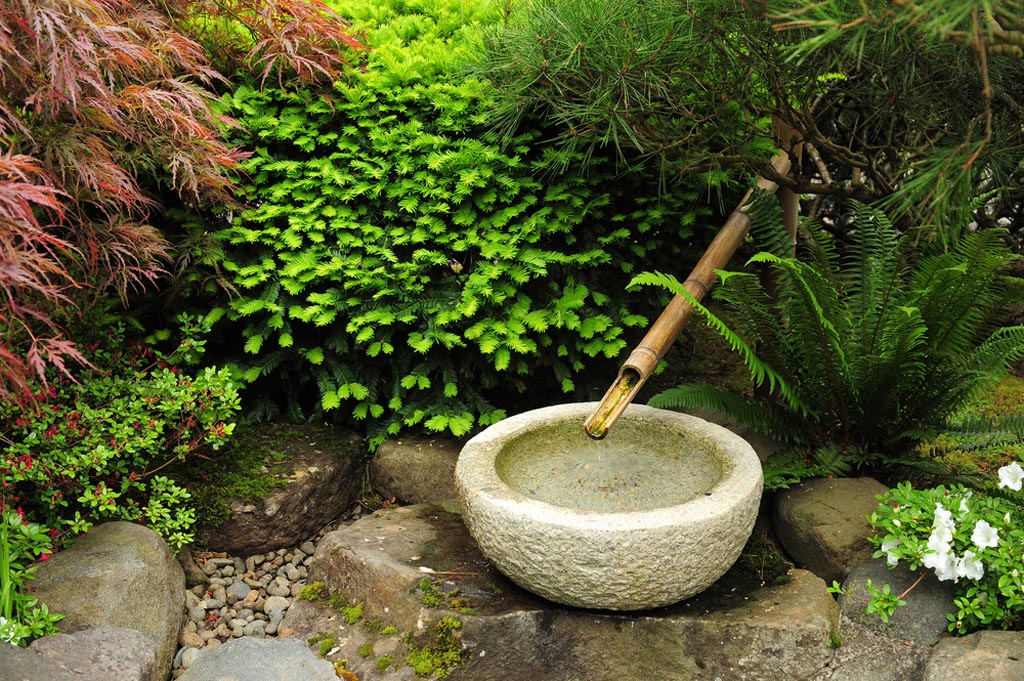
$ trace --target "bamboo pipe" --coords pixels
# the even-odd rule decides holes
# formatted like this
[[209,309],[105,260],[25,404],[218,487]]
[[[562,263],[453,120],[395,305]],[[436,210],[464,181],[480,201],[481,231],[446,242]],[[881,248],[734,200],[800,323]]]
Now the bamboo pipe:
[[[680,295],[672,299],[622,366],[616,379],[584,424],[584,431],[593,439],[603,439],[613,424],[631,402],[665,355],[695,308],[688,297]],[[745,195],[682,285],[699,303],[712,286],[716,278],[715,271],[725,266],[742,242],[752,222],[746,212],[754,191],[753,187]],[[772,158],[771,165],[779,175],[787,175],[790,169],[790,155],[786,152],[781,152]],[[761,177],[756,186],[773,194],[778,187],[777,183]]]

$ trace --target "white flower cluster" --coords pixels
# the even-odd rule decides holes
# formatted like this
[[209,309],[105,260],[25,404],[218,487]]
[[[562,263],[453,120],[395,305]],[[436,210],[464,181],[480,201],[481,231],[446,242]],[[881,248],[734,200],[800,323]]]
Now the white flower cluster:
[[21,638],[18,631],[19,627],[17,621],[10,621],[0,615],[0,641],[9,643],[12,645],[17,646]]
[[[984,576],[984,566],[975,551],[971,549],[966,550],[962,556],[957,556],[952,547],[953,538],[956,532],[956,521],[964,516],[969,510],[966,497],[960,501],[959,512],[955,520],[952,512],[940,504],[936,504],[932,530],[927,543],[927,550],[921,562],[924,566],[932,569],[940,581],[958,581],[962,578],[977,580]],[[999,541],[998,530],[982,519],[976,523],[970,539],[978,550],[997,546]],[[899,562],[895,550],[900,544],[900,539],[894,538],[883,543],[881,549],[886,553],[888,565],[894,566]]]

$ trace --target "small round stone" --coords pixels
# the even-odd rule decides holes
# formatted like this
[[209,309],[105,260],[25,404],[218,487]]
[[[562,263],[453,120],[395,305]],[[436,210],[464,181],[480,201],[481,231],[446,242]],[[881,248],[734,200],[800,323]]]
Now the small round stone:
[[259,620],[255,620],[247,624],[244,629],[244,635],[259,638],[265,637],[265,622]]
[[289,608],[290,604],[289,600],[283,597],[277,596],[273,596],[267,598],[262,609],[264,613],[269,613],[275,608],[283,612]]

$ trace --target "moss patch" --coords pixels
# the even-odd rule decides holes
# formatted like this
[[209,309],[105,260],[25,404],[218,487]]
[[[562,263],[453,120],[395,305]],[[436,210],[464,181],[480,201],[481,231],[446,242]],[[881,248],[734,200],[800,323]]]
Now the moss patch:
[[407,642],[409,651],[406,658],[406,662],[417,676],[427,678],[443,678],[448,676],[453,668],[457,667],[462,662],[462,650],[459,635],[462,626],[461,621],[453,617],[443,617],[431,630],[432,641],[426,645],[418,646],[413,644],[411,638]]
[[[917,452],[935,462],[949,474],[967,476],[980,476],[982,480],[994,480],[998,469],[1002,466],[1024,458],[1024,443],[1008,441],[1006,437],[992,438],[990,443],[984,435],[949,432],[919,446]],[[1020,418],[1024,413],[1024,378],[1014,376],[1005,379],[991,389],[980,395],[963,409],[960,415],[968,418],[973,417],[996,419],[1001,417]]]
[[462,615],[474,615],[478,614],[473,608],[469,599],[464,596],[459,588],[440,589],[437,582],[425,577],[418,582],[416,591],[421,602],[426,606],[432,608],[441,608],[453,610]]
[[228,444],[213,456],[205,459],[189,459],[188,465],[181,465],[171,469],[170,474],[190,491],[197,514],[204,527],[215,527],[230,517],[230,503],[234,500],[253,502],[265,497],[272,490],[286,486],[287,482],[278,476],[276,470],[290,459],[288,442],[308,439],[308,426],[271,423],[239,424]]
[[332,593],[323,582],[314,582],[303,587],[295,598],[314,603],[320,606],[329,608],[340,613],[347,624],[354,624],[362,619],[364,611],[363,603],[353,603],[345,594],[338,592]]

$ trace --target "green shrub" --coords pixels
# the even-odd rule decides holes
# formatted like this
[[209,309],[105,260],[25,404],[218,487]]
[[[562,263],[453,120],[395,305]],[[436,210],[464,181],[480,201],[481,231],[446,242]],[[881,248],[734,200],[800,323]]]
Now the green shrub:
[[0,644],[5,642],[26,647],[32,639],[57,632],[56,623],[64,616],[50,613],[46,604],[40,602],[27,591],[28,584],[33,578],[38,566],[28,564],[36,560],[47,560],[53,552],[52,533],[42,526],[24,519],[22,509],[4,505],[0,496]]
[[175,548],[189,542],[195,517],[187,490],[159,472],[167,466],[201,452],[215,450],[229,438],[235,425],[230,421],[239,407],[236,389],[226,369],[206,368],[191,376],[182,366],[170,364],[183,357],[195,361],[203,349],[198,326],[186,320],[191,325],[179,347],[180,352],[170,358],[157,354],[148,344],[124,342],[117,328],[109,330],[104,342],[83,345],[92,368],[74,373],[78,383],[58,377],[19,400],[0,405],[0,432],[4,433],[0,474],[4,484],[0,498],[7,506],[20,502],[30,516],[56,531],[76,533],[86,530],[94,520],[117,519],[139,522],[152,527]]
[[251,394],[272,398],[303,418],[337,409],[341,419],[369,420],[372,445],[408,426],[461,435],[501,419],[508,405],[523,406],[530,392],[542,401],[581,389],[581,371],[616,357],[626,348],[629,330],[646,326],[645,309],[623,292],[640,259],[670,262],[706,210],[697,206],[699,190],[681,190],[659,197],[656,177],[621,174],[611,161],[588,176],[559,174],[558,169],[578,165],[582,153],[546,149],[544,132],[534,128],[504,139],[487,130],[494,92],[489,84],[460,73],[480,50],[481,24],[497,20],[497,10],[487,4],[396,2],[345,4],[342,13],[368,28],[365,41],[372,47],[366,66],[329,90],[264,90],[242,85],[222,101],[243,127],[235,141],[255,150],[246,164],[249,209],[219,234],[238,296],[228,303],[224,334],[242,336],[235,347],[248,355],[237,363]]
[[[995,384],[1024,353],[1024,326],[1000,327],[1011,305],[1020,300],[1019,282],[1007,275],[1008,267],[1018,259],[997,229],[970,233],[948,252],[927,253],[915,243],[915,233],[901,235],[881,212],[856,204],[848,232],[849,242],[841,256],[826,231],[813,225],[804,233],[802,259],[788,255],[789,243],[778,228],[763,231],[761,243],[766,249],[750,260],[764,265],[772,276],[772,293],[755,273],[724,273],[714,296],[724,302],[732,328],[701,306],[700,311],[741,356],[762,391],[752,398],[707,386],[685,385],[667,390],[649,400],[652,405],[670,408],[700,407],[725,413],[810,455],[806,462],[792,459],[781,463],[782,477],[766,476],[766,484],[779,487],[811,474],[846,474],[854,464],[884,467],[906,458],[915,443],[946,428],[955,414],[981,389]],[[673,277],[643,273],[636,283],[664,286],[676,293],[685,291]]]
[[[871,542],[878,548],[874,557],[885,557],[890,568],[904,561],[907,570],[931,569],[939,581],[950,581],[954,597],[951,610],[947,615],[949,631],[961,635],[980,629],[1019,629],[1024,617],[1024,565],[1020,549],[1024,534],[1016,520],[1021,510],[1021,480],[1024,476],[1019,460],[1001,468],[987,481],[988,490],[971,489],[958,484],[917,490],[908,483],[902,483],[879,497],[880,504],[869,520],[876,533]],[[889,584],[878,586],[868,583],[869,601],[866,612],[875,613],[886,622],[896,609],[914,597],[912,592],[919,580],[902,593],[894,594]],[[831,590],[841,593],[841,587],[835,583]]]

